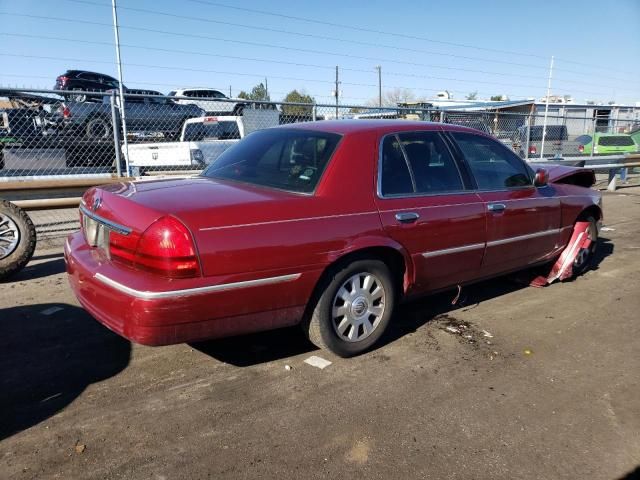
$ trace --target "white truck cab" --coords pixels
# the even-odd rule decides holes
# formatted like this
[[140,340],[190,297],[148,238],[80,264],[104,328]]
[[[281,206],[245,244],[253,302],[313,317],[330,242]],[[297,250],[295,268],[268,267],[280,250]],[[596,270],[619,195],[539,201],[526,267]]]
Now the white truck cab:
[[253,131],[276,126],[279,124],[279,112],[275,110],[259,110],[247,109],[242,116],[207,116],[189,119],[184,123],[179,142],[162,142],[131,144],[128,145],[129,165],[134,169],[194,169],[201,169],[214,161],[225,151]]

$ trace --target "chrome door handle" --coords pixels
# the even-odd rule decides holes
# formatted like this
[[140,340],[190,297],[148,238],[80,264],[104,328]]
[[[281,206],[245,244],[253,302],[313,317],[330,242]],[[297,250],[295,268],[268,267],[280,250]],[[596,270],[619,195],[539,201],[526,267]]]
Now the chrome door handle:
[[400,223],[404,223],[407,224],[416,222],[419,218],[419,214],[418,214],[414,212],[403,212],[399,213],[396,213],[395,216],[396,220]]
[[506,209],[506,205],[502,203],[491,203],[489,204],[488,205],[488,209],[489,211],[498,213],[502,212]]

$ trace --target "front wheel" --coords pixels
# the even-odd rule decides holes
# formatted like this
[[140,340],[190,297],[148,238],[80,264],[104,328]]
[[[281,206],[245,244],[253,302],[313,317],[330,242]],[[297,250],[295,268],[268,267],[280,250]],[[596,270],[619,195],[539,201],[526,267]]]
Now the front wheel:
[[106,118],[102,117],[94,117],[87,122],[85,126],[85,134],[87,138],[93,140],[106,139],[110,139],[112,136],[112,127],[110,122]]
[[388,326],[394,307],[396,291],[392,275],[386,264],[378,260],[358,260],[339,269],[321,285],[321,291],[309,319],[303,325],[310,341],[320,348],[327,349],[342,357],[349,357],[364,352],[377,342]]
[[34,252],[36,243],[36,233],[34,225],[27,214],[22,210],[8,201],[0,201],[0,280],[6,278],[22,269],[28,262],[31,258]]

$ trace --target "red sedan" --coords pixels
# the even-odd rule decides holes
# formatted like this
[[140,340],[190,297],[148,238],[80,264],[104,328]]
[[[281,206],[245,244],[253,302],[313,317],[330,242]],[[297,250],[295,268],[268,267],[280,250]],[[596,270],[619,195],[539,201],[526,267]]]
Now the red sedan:
[[536,171],[498,141],[478,131],[453,125],[379,120],[304,123],[255,132],[229,150],[197,178],[124,183],[88,190],[81,203],[82,230],[69,237],[64,250],[71,285],[81,304],[104,325],[132,341],[152,346],[202,340],[301,324],[313,343],[343,356],[354,355],[372,346],[383,335],[398,301],[541,264],[550,263],[562,256],[580,224],[582,243],[573,245],[568,259],[576,273],[585,268],[593,251],[602,209],[600,194],[589,188],[594,182],[593,171],[559,167]]

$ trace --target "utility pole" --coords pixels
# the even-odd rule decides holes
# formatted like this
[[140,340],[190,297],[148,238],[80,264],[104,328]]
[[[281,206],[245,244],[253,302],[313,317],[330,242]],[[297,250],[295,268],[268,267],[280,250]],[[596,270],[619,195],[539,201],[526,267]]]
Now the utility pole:
[[[123,135],[124,154],[125,158],[126,174],[128,176],[130,175],[127,130],[125,112],[125,106],[122,67],[120,50],[119,29],[117,15],[116,0],[112,0],[112,10],[114,30],[115,39],[116,55],[119,85],[119,94],[120,104],[119,108],[120,112],[120,119],[122,123]],[[118,144],[114,147],[120,148]]]
[[229,85],[229,98],[232,98],[232,87],[233,86]]
[[546,97],[544,118],[543,123],[542,142],[540,152],[540,159],[543,159],[544,148],[546,135],[547,121],[548,112],[551,90],[552,75],[554,62],[554,56],[552,56],[551,59],[549,72],[547,93]]
[[382,89],[381,70],[381,66],[379,65],[375,67],[378,73],[378,92],[379,108],[382,108]]
[[335,92],[336,112],[335,110],[336,115],[336,119],[338,119],[339,113],[339,68],[340,67],[336,66],[335,75]]

